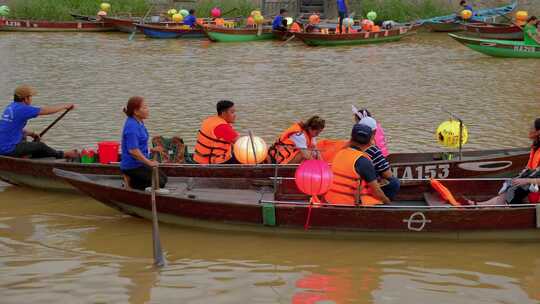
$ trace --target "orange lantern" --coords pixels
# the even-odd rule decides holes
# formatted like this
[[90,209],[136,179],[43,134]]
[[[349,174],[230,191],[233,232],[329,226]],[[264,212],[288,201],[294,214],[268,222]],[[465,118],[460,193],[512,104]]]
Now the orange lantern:
[[267,156],[268,149],[266,144],[262,138],[255,136],[243,136],[237,140],[234,146],[234,155],[239,162],[243,164],[256,164],[261,162],[265,160]]
[[381,30],[381,28],[379,26],[375,25],[373,25],[371,31],[374,32],[380,32]]
[[223,18],[216,18],[215,21],[216,26],[224,26],[225,22]]
[[314,14],[309,17],[309,23],[312,25],[319,24],[320,22],[320,16],[315,14]]
[[462,19],[467,20],[471,18],[473,14],[472,11],[468,10],[463,10],[461,13],[461,15]]
[[246,25],[249,26],[254,26],[255,24],[254,18],[251,16],[249,16],[246,21]]
[[520,11],[516,12],[516,20],[522,22],[526,22],[528,19],[528,12],[526,11]]

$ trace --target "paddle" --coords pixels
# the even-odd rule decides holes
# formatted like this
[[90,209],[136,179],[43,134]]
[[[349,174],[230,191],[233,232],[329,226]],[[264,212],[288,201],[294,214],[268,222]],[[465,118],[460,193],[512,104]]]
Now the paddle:
[[293,33],[291,37],[290,37],[279,46],[285,46],[287,43],[295,38],[295,36]]
[[252,151],[254,156],[255,164],[256,165],[258,164],[257,160],[256,149],[254,144],[252,131],[248,131],[248,132],[250,139]]
[[39,138],[43,137],[48,131],[49,130],[65,116],[68,112],[72,110],[72,108],[68,108],[70,109],[67,109],[57,118],[48,126],[39,134]]
[[152,216],[152,232],[153,246],[154,264],[159,267],[162,267],[166,265],[166,260],[163,254],[160,239],[159,232],[159,228],[156,204],[156,191],[159,186],[159,177],[158,166],[152,168],[152,189],[151,194]]
[[[145,19],[148,17],[149,13],[153,10],[154,6],[153,4],[152,4],[146,13],[141,20],[141,24],[144,24]],[[135,30],[129,35],[128,40],[128,41],[132,41],[134,38],[138,30],[135,26]]]

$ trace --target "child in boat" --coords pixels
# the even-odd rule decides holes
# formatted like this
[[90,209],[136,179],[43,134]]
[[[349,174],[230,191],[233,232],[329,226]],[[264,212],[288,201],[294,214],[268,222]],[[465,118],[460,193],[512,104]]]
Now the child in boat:
[[538,27],[539,21],[536,16],[532,16],[527,20],[527,24],[526,24],[523,29],[524,33],[524,40],[525,44],[530,45],[540,45],[540,36],[538,31]]
[[[375,143],[379,148],[386,158],[389,154],[386,143],[385,135],[384,130],[380,124],[381,123],[377,123],[377,130],[375,134]],[[363,108],[359,110],[353,105],[352,106],[352,111],[354,115],[353,118],[357,124],[362,118],[366,117],[372,117],[371,113],[370,113],[367,109]]]

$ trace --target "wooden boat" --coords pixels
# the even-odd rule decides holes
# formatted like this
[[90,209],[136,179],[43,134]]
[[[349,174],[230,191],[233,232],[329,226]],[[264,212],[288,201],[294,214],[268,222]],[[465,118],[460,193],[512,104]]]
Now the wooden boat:
[[[540,239],[540,204],[529,204],[509,206],[477,206],[471,205],[454,207],[445,203],[431,188],[427,181],[399,194],[395,201],[389,204],[370,207],[322,204],[312,207],[308,230],[304,229],[310,207],[308,201],[291,199],[288,195],[297,193],[297,188],[279,184],[274,189],[271,182],[266,184],[244,179],[200,178],[174,178],[169,180],[170,194],[155,195],[159,221],[166,223],[198,228],[245,232],[269,233],[292,236],[343,238],[367,238],[372,237],[419,238],[482,239]],[[55,169],[55,174],[82,192],[103,203],[126,214],[151,219],[151,200],[149,192],[124,189],[119,177],[107,177],[82,174]],[[484,200],[496,194],[502,180],[441,180],[457,197],[466,197],[473,200]]]
[[131,33],[136,30],[136,28],[135,24],[140,22],[142,18],[136,17],[119,17],[106,16],[102,17],[103,21],[108,23],[115,27],[118,31],[124,32],[127,33]]
[[[296,34],[288,31],[282,31],[274,30],[272,31],[274,38],[274,39],[284,41],[288,40],[291,37]],[[294,39],[296,39],[295,37]]]
[[96,16],[81,15],[79,14],[71,13],[73,14],[69,14],[76,20],[87,21],[96,22],[97,20]]
[[113,26],[105,22],[72,21],[57,22],[47,21],[22,20],[4,19],[0,18],[0,31],[14,31],[37,32],[93,32],[114,31],[115,29]]
[[468,24],[464,24],[465,34],[472,37],[487,39],[510,40],[523,40],[524,37],[522,29],[518,26],[513,24],[484,23],[479,23],[477,24],[472,23]]
[[258,29],[254,28],[230,28],[211,25],[204,27],[204,31],[206,35],[211,41],[218,42],[245,42],[250,41],[269,40],[274,38],[271,28],[265,27],[259,35]]
[[[391,163],[394,176],[404,179],[441,178],[503,177],[516,176],[526,165],[529,155],[529,148],[518,148],[510,149],[475,151],[465,151],[461,160],[444,160],[442,152],[426,153],[401,153],[389,155],[388,159]],[[121,174],[117,164],[86,164],[47,159],[29,159],[0,156],[0,179],[11,184],[56,191],[70,191],[74,189],[61,180],[57,179],[53,172],[54,168],[86,174],[113,175]],[[212,177],[258,179],[276,176],[293,177],[297,165],[208,165],[186,164],[162,164],[161,168],[168,177]]]
[[[457,14],[451,14],[449,15],[426,19],[418,21],[424,27],[431,31],[438,32],[451,32],[462,31],[464,30],[463,21],[458,18]],[[517,7],[517,1],[514,1],[508,5],[499,7],[476,10],[473,17],[465,23],[474,23],[481,22],[486,23],[491,22],[491,23],[495,22],[497,17],[508,14],[515,10]]]
[[452,38],[471,49],[489,56],[509,58],[540,58],[540,45],[530,45],[526,44],[522,41],[488,39],[472,38],[449,34]]
[[305,33],[295,33],[296,38],[310,46],[331,46],[348,45],[367,44],[397,41],[406,36],[411,34],[410,27],[400,27],[400,28],[389,30],[383,30],[379,32],[369,32],[363,31],[355,33],[337,34],[333,33],[325,34],[319,32]]
[[189,38],[204,38],[205,36],[204,31],[200,28],[192,28],[188,26],[176,24],[167,24],[163,25],[149,24],[136,24],[137,29],[144,33],[147,37],[159,39]]

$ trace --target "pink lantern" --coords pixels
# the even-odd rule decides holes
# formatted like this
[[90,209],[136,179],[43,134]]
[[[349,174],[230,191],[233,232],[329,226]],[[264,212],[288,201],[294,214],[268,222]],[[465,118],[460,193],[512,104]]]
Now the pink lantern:
[[325,194],[329,190],[332,180],[333,175],[328,163],[322,160],[306,160],[298,167],[295,173],[295,181],[298,188],[304,193],[308,195],[315,196]]
[[214,7],[211,11],[211,16],[215,18],[219,18],[221,16],[221,12],[220,8],[216,7]]

